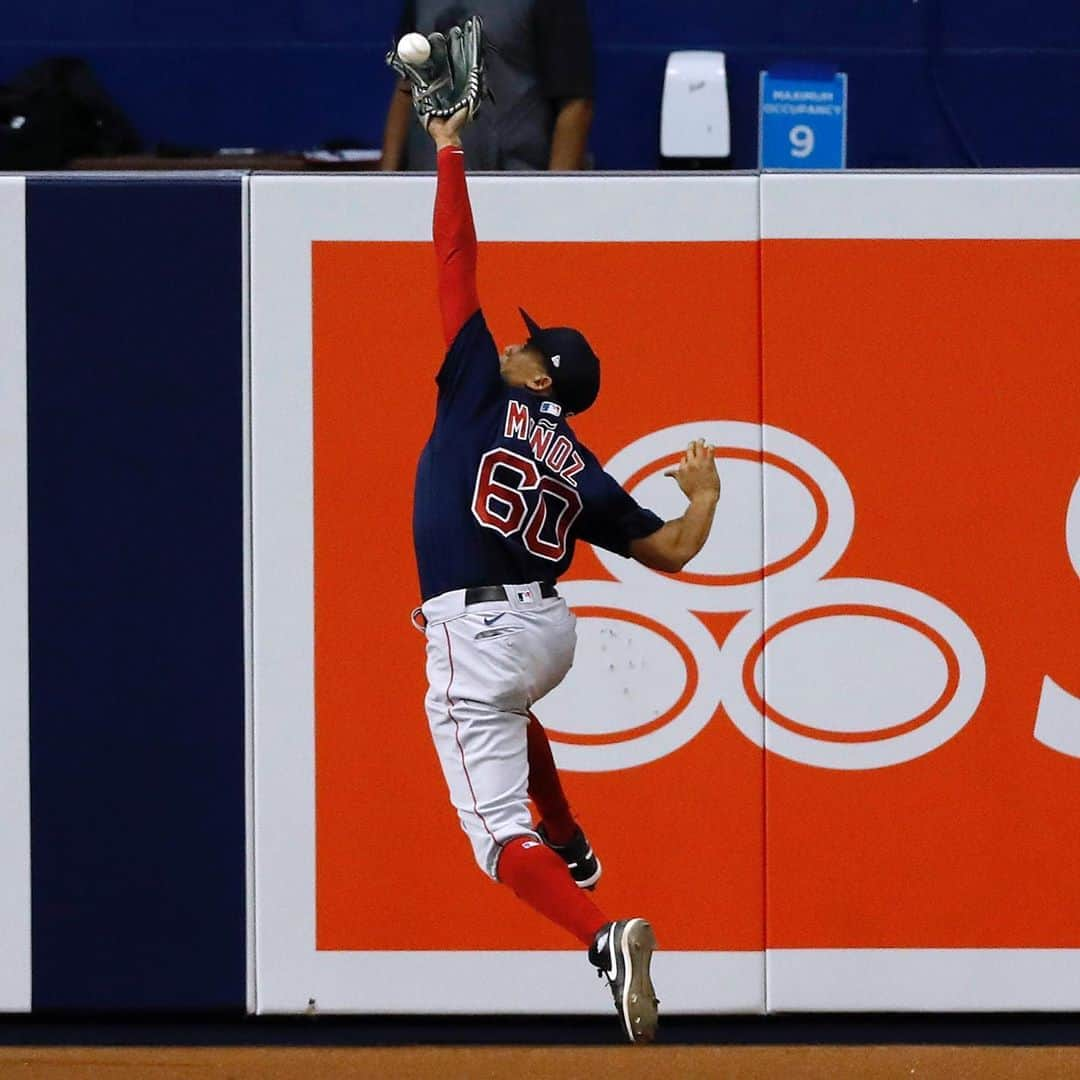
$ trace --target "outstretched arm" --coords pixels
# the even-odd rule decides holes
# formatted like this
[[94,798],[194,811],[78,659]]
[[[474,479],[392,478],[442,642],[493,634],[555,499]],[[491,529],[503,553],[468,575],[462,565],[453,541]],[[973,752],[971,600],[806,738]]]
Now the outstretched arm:
[[467,119],[467,110],[462,110],[445,120],[431,119],[428,130],[436,144],[438,174],[433,226],[433,236],[438,266],[439,298],[445,342],[449,347],[464,324],[480,307],[476,283],[477,241],[466,182],[464,155],[459,134]]
[[665,473],[676,480],[690,502],[682,517],[666,522],[656,533],[630,543],[630,554],[635,560],[652,569],[670,573],[678,572],[702,549],[711,529],[720,492],[720,483],[712,447],[700,440],[695,440],[690,445],[678,467]]

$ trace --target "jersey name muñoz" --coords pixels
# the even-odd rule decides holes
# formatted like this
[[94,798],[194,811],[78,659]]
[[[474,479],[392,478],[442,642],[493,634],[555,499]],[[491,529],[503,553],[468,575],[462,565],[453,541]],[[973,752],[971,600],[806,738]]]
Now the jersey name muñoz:
[[468,319],[452,343],[437,377],[438,395],[434,428],[419,458],[414,497],[413,528],[422,599],[473,586],[555,581],[569,567],[577,538],[627,557],[631,541],[653,534],[664,522],[655,514],[643,508],[602,468],[592,453],[576,438],[557,402],[525,389],[506,386],[500,375],[499,354],[480,310]]

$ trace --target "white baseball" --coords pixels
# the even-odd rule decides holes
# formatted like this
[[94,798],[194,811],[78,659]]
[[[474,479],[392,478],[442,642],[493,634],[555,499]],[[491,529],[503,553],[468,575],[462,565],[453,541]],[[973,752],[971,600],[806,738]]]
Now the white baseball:
[[412,32],[403,36],[400,40],[397,47],[398,56],[406,63],[413,65],[419,65],[427,62],[431,53],[431,47],[429,41],[422,33]]

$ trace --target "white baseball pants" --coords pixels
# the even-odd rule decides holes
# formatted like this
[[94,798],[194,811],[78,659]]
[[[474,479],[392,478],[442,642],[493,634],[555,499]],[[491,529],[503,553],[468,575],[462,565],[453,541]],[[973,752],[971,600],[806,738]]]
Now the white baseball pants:
[[564,679],[572,664],[576,640],[576,618],[561,598],[542,598],[538,583],[506,586],[507,600],[466,606],[464,589],[445,593],[426,602],[421,609],[426,620],[428,690],[425,705],[433,738],[452,801],[481,870],[497,880],[497,864],[503,845],[515,837],[535,835],[528,803],[527,710]]

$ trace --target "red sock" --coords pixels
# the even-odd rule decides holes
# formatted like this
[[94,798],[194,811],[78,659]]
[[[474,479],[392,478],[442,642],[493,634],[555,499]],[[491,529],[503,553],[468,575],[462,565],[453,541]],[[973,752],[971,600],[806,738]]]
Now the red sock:
[[509,886],[520,899],[542,915],[574,935],[586,946],[590,945],[599,929],[610,921],[584,892],[575,885],[566,865],[553,851],[530,837],[517,837],[503,848],[497,868],[500,882]]
[[527,728],[527,745],[529,772],[528,793],[541,818],[548,836],[552,843],[559,845],[568,843],[576,832],[577,826],[562,787],[545,730],[537,718],[530,713]]

